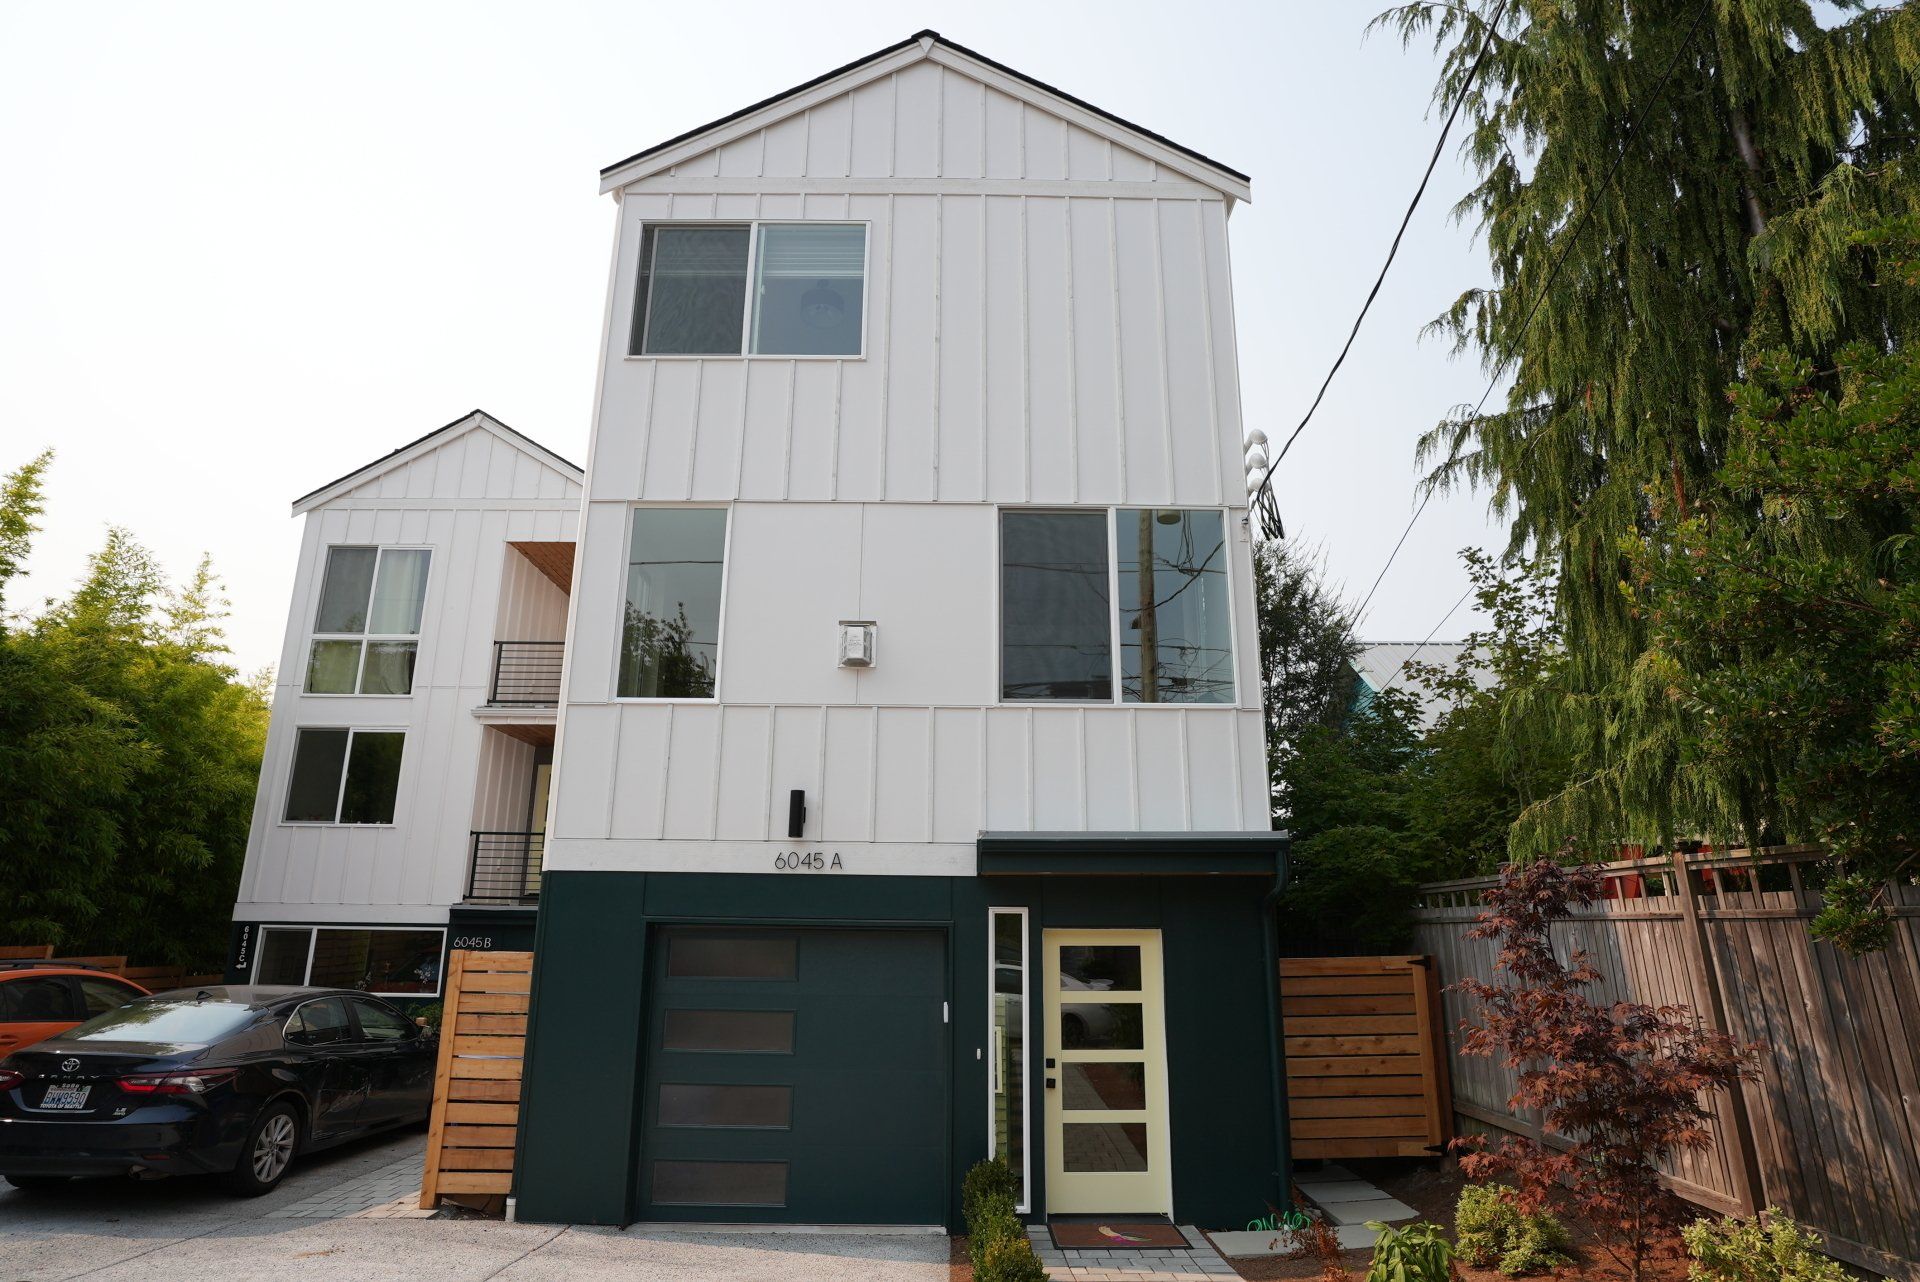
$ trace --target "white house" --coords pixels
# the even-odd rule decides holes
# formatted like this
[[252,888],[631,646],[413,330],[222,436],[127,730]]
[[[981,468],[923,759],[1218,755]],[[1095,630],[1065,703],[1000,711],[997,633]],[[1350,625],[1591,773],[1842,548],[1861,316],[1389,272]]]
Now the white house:
[[229,977],[237,981],[355,986],[417,1002],[438,996],[445,948],[525,947],[531,944],[582,480],[578,467],[477,410],[295,501],[292,512],[306,520],[235,922]]
[[1028,1213],[1162,1213],[1235,1228],[1286,1198],[1286,1152],[1277,1085],[1270,898],[1284,869],[1284,837],[1269,830],[1227,227],[1249,179],[1219,162],[926,31],[609,167],[601,186],[619,205],[567,650],[516,1189],[522,1219],[953,1224],[962,1172],[990,1152],[1010,1161]]

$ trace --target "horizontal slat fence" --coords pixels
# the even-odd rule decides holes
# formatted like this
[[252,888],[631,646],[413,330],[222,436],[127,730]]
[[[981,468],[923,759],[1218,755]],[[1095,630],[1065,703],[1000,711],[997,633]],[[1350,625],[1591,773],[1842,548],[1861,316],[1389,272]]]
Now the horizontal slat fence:
[[[1889,886],[1895,917],[1894,940],[1885,952],[1855,958],[1810,937],[1807,925],[1823,904],[1808,875],[1821,851],[1802,847],[1607,863],[1607,898],[1555,929],[1562,955],[1582,948],[1605,978],[1592,993],[1596,999],[1690,1006],[1702,1021],[1743,1042],[1762,1042],[1762,1080],[1714,1101],[1716,1142],[1710,1149],[1677,1157],[1664,1171],[1673,1190],[1708,1210],[1744,1214],[1772,1204],[1823,1235],[1835,1256],[1905,1282],[1920,1282],[1920,887]],[[1423,886],[1416,941],[1438,959],[1440,981],[1493,978],[1494,942],[1465,939],[1492,878]],[[1455,1111],[1466,1123],[1540,1137],[1538,1119],[1509,1109],[1514,1076],[1492,1059],[1460,1056],[1458,1025],[1474,1014],[1469,999],[1451,990],[1443,995]]]
[[451,952],[440,1033],[440,1046],[420,1203],[421,1209],[434,1209],[442,1196],[501,1197],[511,1192],[533,957],[532,952],[474,952],[459,950]]
[[1444,1092],[1436,1077],[1445,1064],[1436,1052],[1433,987],[1425,957],[1283,958],[1280,974],[1292,1154],[1301,1158],[1423,1156],[1446,1141],[1449,1112],[1440,1105]]

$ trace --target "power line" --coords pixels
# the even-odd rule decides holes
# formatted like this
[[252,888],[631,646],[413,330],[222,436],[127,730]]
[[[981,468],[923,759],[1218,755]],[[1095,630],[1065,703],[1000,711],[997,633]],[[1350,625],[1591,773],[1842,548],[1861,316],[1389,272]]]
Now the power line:
[[[1545,281],[1529,307],[1514,340],[1516,345],[1531,325],[1581,232],[1590,220],[1597,202],[1589,201],[1571,230],[1565,238]],[[1659,100],[1685,52],[1689,49],[1714,0],[1705,0],[1649,97],[1628,122],[1628,134],[1635,134],[1651,106]],[[1434,490],[1430,485],[1356,613],[1362,614],[1399,553],[1411,531],[1430,501]],[[1500,382],[1504,366],[1496,370],[1468,418],[1478,418],[1488,399]],[[1626,156],[1627,148],[1623,145],[1616,153],[1597,190],[1604,190],[1611,184]]]
[[1341,349],[1302,419],[1285,441],[1265,473],[1256,492],[1265,489],[1278,465],[1313,417],[1325,396],[1331,383],[1345,361],[1394,261],[1410,222],[1422,199],[1443,151],[1451,129],[1492,46],[1499,24],[1511,0],[1501,0],[1500,7],[1487,27],[1486,37],[1445,120],[1419,184],[1407,208],[1382,265]]
[[1474,591],[1473,584],[1467,589],[1427,635],[1406,657],[1396,669],[1394,674],[1381,689],[1382,693],[1391,688],[1405,671],[1407,665],[1433,638],[1445,624]]

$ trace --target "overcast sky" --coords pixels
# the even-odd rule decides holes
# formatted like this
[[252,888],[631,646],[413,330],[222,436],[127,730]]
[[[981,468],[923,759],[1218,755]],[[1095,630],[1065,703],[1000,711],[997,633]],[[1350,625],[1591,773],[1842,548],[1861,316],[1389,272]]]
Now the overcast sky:
[[[299,538],[291,499],[479,406],[576,461],[585,457],[614,206],[595,191],[600,166],[927,28],[1252,174],[1254,197],[1230,222],[1246,419],[1279,441],[1300,418],[1365,293],[1434,140],[1431,55],[1363,30],[1382,0],[1285,3],[918,4],[240,4],[0,4],[0,472],[53,445],[48,511],[17,607],[68,591],[111,522],[129,527],[177,578],[206,550],[229,586],[235,661],[247,671],[277,661]],[[1418,330],[1487,270],[1476,243],[1448,214],[1468,180],[1450,149],[1352,358],[1275,482],[1290,536],[1322,547],[1334,577],[1362,596],[1412,510],[1415,436],[1485,385],[1479,370]],[[1478,495],[1434,501],[1375,599],[1363,632],[1373,640],[1422,639],[1466,587],[1458,548],[1498,542]],[[1463,608],[1440,634],[1458,636],[1471,620]]]

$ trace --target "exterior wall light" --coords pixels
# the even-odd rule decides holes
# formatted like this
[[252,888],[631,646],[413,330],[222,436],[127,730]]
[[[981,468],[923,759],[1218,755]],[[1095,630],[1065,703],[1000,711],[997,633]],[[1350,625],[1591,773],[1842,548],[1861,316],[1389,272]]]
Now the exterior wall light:
[[841,620],[840,624],[839,667],[853,669],[869,669],[875,665],[877,650],[877,624],[870,620]]

